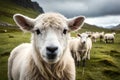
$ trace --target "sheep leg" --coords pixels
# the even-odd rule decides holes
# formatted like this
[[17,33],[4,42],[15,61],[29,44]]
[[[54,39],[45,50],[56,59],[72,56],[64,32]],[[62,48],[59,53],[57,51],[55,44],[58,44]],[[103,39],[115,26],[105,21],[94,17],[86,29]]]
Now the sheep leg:
[[88,55],[86,50],[84,53],[84,55],[82,59],[82,66],[85,67],[86,63],[86,59]]
[[80,66],[80,64],[81,58],[79,53],[77,52],[76,51],[77,59],[77,64],[75,65]]
[[102,42],[102,38],[100,36],[100,42]]
[[76,65],[79,67],[80,65],[80,60],[79,62],[78,60]]
[[74,59],[74,51],[71,51],[71,54]]
[[108,39],[105,39],[106,43],[108,43],[107,40]]
[[82,60],[82,66],[85,67],[86,65],[86,59]]
[[86,59],[87,57],[87,52],[86,50],[83,54],[83,56],[82,60]]
[[112,39],[112,43],[114,43],[114,39]]
[[88,50],[87,57],[88,60],[90,60],[90,50]]
[[96,38],[95,41],[96,43]]
[[74,57],[75,65],[77,65],[77,59],[76,52],[74,52]]

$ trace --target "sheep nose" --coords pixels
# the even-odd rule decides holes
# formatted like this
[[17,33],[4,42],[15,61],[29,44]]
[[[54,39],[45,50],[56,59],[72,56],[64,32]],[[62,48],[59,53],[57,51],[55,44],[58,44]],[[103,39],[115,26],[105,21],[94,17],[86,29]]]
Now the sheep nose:
[[87,42],[83,41],[83,45],[84,44]]
[[56,52],[58,49],[58,47],[46,47],[47,51],[47,55],[48,59],[55,59],[57,55],[57,52]]
[[48,47],[46,48],[48,52],[49,50],[49,52],[53,53],[59,48],[57,47]]

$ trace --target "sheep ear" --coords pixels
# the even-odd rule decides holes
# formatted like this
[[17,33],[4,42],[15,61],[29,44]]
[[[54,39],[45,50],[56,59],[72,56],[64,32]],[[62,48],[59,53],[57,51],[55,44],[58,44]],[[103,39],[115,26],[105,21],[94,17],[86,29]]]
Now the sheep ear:
[[80,16],[70,19],[68,19],[68,24],[70,32],[71,31],[77,30],[81,28],[83,26],[85,18],[84,16]]
[[23,30],[27,31],[31,31],[33,29],[34,25],[34,19],[28,17],[21,14],[15,14],[13,17],[14,20],[17,25]]

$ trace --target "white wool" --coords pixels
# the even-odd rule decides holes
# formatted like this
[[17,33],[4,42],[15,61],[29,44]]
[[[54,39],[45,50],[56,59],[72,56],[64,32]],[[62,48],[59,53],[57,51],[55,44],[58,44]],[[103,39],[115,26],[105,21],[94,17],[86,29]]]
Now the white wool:
[[[73,56],[75,60],[77,61],[81,61],[82,58],[82,60],[89,59],[90,59],[90,51],[92,47],[92,42],[90,38],[89,39],[88,34],[84,33],[80,35],[83,35],[81,36],[82,38],[79,37],[69,40],[69,46]],[[86,43],[84,44],[82,44],[82,41],[85,40]],[[85,55],[81,57],[81,54]],[[86,51],[84,54],[83,51]],[[85,39],[83,39],[84,37]],[[75,58],[76,58],[77,59],[75,59]]]
[[[84,17],[79,17],[81,16],[72,19],[68,19],[66,18],[62,15],[58,13],[44,13],[46,14],[42,14],[35,19],[30,18],[25,16],[21,14],[16,14],[14,15],[14,19],[17,25],[23,30],[28,31],[32,33],[31,43],[25,43],[20,45],[13,49],[8,60],[8,76],[9,80],[58,80],[75,80],[75,66],[74,61],[71,55],[68,44],[69,36],[70,36],[69,33],[70,31],[74,31],[82,27],[84,21]],[[54,59],[49,59],[48,53],[51,51],[48,49],[55,47],[55,52],[52,52],[49,54],[56,53],[56,55]]]

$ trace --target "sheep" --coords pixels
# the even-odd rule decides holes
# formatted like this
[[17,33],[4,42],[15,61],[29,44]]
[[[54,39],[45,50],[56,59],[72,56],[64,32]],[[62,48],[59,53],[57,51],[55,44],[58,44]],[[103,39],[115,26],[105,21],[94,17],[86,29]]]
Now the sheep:
[[84,32],[89,35],[92,35],[92,33],[93,32],[89,31]]
[[91,35],[93,42],[96,42],[96,39],[100,37],[100,36],[98,32],[92,33],[92,37]]
[[76,57],[79,57],[78,49],[80,41],[79,38],[75,38],[71,37],[71,39],[69,41],[69,47],[73,58],[74,58],[76,66],[77,64],[78,66],[77,62],[80,61],[79,58]]
[[106,33],[104,36],[105,43],[114,43],[115,35],[117,33],[112,32],[114,33]]
[[92,35],[92,38],[93,42],[96,42],[96,39],[99,38],[101,43],[104,38],[104,32],[94,32],[90,35]]
[[83,64],[81,65],[85,66],[85,63],[86,59],[90,60],[90,51],[92,47],[92,42],[90,36],[91,38],[91,36],[85,33],[81,33],[83,34],[78,34],[79,37],[71,40],[69,41],[69,45],[71,52],[72,53],[75,60],[77,66],[78,64],[78,67],[81,60],[83,61]]
[[7,33],[7,30],[4,30],[5,33]]
[[103,41],[104,37],[104,32],[100,32],[102,33],[99,33],[100,41],[101,43]]
[[80,39],[79,51],[81,59],[83,62],[83,66],[85,66],[85,62],[87,59],[90,60],[90,52],[92,48],[92,44],[91,35],[85,34],[87,33],[81,33],[83,34],[79,34],[77,35],[81,38]]
[[39,15],[36,19],[30,18],[21,14],[15,14],[13,17],[14,20],[19,27],[24,31],[31,32],[32,36],[31,39],[31,43],[24,43],[20,45],[13,49],[8,60],[8,79],[11,80],[75,80],[75,67],[74,60],[71,55],[68,44],[69,35],[71,31],[73,31],[77,30],[81,28],[84,22],[85,18],[84,16],[80,16],[69,19],[58,13],[50,12]]

